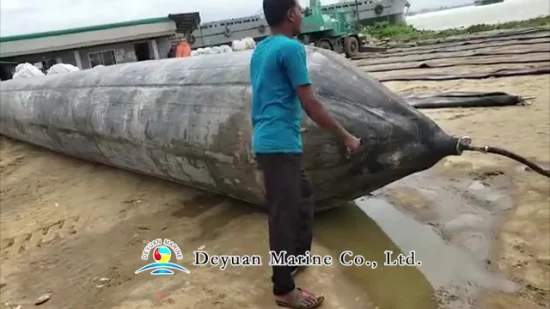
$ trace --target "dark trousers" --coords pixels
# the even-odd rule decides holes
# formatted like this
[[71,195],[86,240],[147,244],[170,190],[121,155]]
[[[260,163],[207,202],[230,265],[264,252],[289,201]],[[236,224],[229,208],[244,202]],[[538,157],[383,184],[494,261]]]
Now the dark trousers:
[[[286,251],[288,255],[302,255],[311,250],[313,217],[314,209],[311,185],[301,165],[302,154],[257,154],[256,159],[263,173],[266,192],[266,202],[269,214],[269,235],[270,251],[277,252]],[[272,278],[274,295],[283,295],[295,289],[294,281],[291,275],[291,266],[273,266],[273,273]]]

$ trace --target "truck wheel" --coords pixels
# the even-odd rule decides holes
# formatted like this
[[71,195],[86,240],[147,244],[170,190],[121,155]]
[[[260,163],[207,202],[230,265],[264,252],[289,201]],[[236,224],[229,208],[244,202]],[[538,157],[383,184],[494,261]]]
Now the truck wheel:
[[346,56],[351,58],[352,57],[356,56],[359,52],[360,48],[360,44],[358,38],[354,36],[350,36],[345,38],[344,44],[345,52]]
[[383,13],[384,9],[384,7],[380,4],[379,4],[375,7],[374,11],[376,15],[381,15]]
[[317,42],[316,46],[322,48],[322,49],[333,50],[332,44],[328,41],[326,40],[322,40]]

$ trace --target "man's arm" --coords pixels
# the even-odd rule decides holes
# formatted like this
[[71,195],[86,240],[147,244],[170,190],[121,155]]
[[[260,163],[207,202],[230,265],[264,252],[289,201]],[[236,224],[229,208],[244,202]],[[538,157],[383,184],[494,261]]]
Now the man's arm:
[[342,139],[346,140],[345,139],[350,137],[350,133],[345,129],[335,120],[329,115],[329,113],[324,106],[315,96],[312,87],[309,85],[303,85],[296,88],[297,95],[302,103],[302,106],[308,116],[318,125],[324,129],[329,131],[333,133]]
[[331,117],[326,109],[320,101],[315,96],[311,83],[307,69],[306,55],[304,45],[297,44],[289,48],[282,56],[282,63],[290,80],[293,87],[296,91],[297,95],[301,102],[303,108],[308,116],[318,125],[324,129],[332,132],[345,141],[353,136]]

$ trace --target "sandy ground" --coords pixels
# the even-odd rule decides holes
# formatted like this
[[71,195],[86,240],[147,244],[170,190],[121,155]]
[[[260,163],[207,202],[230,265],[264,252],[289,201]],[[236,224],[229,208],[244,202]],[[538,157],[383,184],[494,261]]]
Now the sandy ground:
[[[547,179],[533,173],[517,172],[524,169],[504,158],[479,154],[466,154],[461,157],[447,160],[441,165],[451,169],[480,170],[487,168],[494,172],[507,174],[514,183],[510,191],[516,208],[505,215],[498,235],[495,239],[494,268],[511,277],[519,279],[526,288],[517,294],[490,293],[482,300],[480,308],[550,308],[550,186]],[[447,132],[458,135],[470,135],[476,144],[499,145],[548,166],[550,158],[550,91],[548,87],[550,75],[541,76],[517,77],[483,80],[410,83],[402,82],[392,82],[387,84],[392,90],[409,93],[445,91],[449,89],[460,89],[466,91],[503,91],[537,97],[531,106],[525,107],[424,111]]]
[[[2,137],[0,155],[1,308],[31,308],[39,296],[46,294],[52,296],[40,308],[112,308],[119,309],[156,308],[275,308],[270,297],[270,273],[267,265],[259,267],[230,267],[223,271],[213,266],[197,267],[191,265],[191,251],[201,248],[212,254],[259,254],[267,261],[267,224],[265,215],[250,206],[219,196],[215,196],[179,185],[60,155]],[[439,177],[451,179],[460,175],[480,180],[489,187],[501,177],[508,179],[507,191],[514,205],[502,211],[490,242],[488,268],[520,284],[522,290],[512,293],[487,289],[477,303],[477,308],[523,308],[527,309],[550,308],[550,185],[548,179],[530,171],[507,159],[481,154],[467,154],[444,160],[431,170]],[[503,146],[547,166],[550,159],[550,75],[436,82],[390,82],[385,85],[400,93],[431,92],[452,90],[503,91],[536,97],[531,105],[499,108],[433,110],[423,111],[450,134],[471,136],[476,143]],[[333,266],[312,268],[297,278],[298,284],[326,294],[325,308],[369,308],[388,309],[437,308],[435,294],[448,292],[434,289],[415,268],[382,267],[370,273],[361,269]],[[316,254],[332,254],[344,245],[353,251],[400,250],[374,222],[358,221],[353,209],[319,217],[314,248]],[[134,275],[134,271],[145,264],[139,257],[147,242],[157,238],[169,238],[179,245],[184,255],[181,265],[189,268],[191,273],[165,277],[155,277],[145,274]],[[429,204],[409,191],[394,189],[392,202],[404,213],[414,217],[421,223],[434,221]]]

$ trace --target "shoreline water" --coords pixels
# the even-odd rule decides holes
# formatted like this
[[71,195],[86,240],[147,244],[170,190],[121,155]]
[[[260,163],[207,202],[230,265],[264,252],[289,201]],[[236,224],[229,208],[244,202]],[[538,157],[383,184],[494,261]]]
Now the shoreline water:
[[526,20],[550,14],[550,3],[546,0],[507,0],[501,3],[481,6],[470,6],[451,9],[442,11],[430,12],[406,17],[406,23],[420,30],[441,30],[465,27],[478,24],[495,24],[516,21]]

